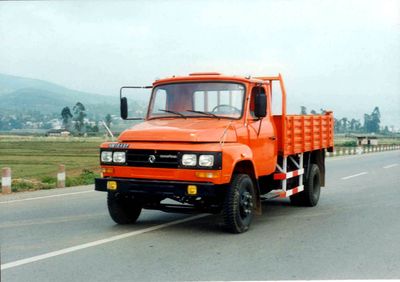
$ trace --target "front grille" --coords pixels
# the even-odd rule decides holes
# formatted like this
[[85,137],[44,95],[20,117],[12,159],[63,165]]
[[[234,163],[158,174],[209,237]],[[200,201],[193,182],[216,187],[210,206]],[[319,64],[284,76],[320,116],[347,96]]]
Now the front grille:
[[128,166],[143,167],[147,167],[170,168],[178,168],[180,165],[180,159],[179,152],[175,151],[153,150],[128,150],[126,157]]

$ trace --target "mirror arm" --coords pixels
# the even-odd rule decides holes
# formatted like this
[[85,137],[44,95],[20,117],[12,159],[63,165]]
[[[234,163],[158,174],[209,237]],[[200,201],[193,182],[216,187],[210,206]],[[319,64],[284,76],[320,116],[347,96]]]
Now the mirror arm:
[[258,138],[261,130],[261,127],[263,119],[261,116],[259,119],[260,123],[259,121],[259,126],[257,134],[257,136]]
[[[122,93],[123,89],[129,88],[134,89],[151,89],[154,87],[152,86],[124,86],[120,88],[120,108],[121,110],[122,102],[122,98],[127,99],[127,98],[122,96]],[[130,118],[128,117],[127,100],[126,101],[126,116],[124,119],[122,116],[122,111],[120,111],[121,113],[121,118],[124,120],[145,120],[145,118]]]
[[127,119],[123,119],[126,120],[145,120],[145,118],[125,118]]

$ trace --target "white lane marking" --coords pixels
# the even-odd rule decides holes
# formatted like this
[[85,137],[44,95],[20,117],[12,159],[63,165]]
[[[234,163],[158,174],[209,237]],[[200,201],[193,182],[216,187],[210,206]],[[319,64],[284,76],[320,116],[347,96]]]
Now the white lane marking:
[[398,164],[396,163],[394,164],[389,165],[382,167],[385,169],[386,169],[398,166]]
[[356,174],[341,178],[343,180],[345,180],[356,177],[367,174],[367,172],[363,172]]
[[46,196],[30,198],[14,200],[4,201],[0,202],[0,204],[6,204],[18,202],[28,201],[44,199],[58,197],[64,196],[75,195],[79,194],[95,192],[94,190],[90,190],[88,191],[84,191],[68,193],[59,194]]
[[5,270],[11,268],[35,262],[53,257],[69,253],[88,248],[100,245],[119,240],[149,232],[164,228],[186,222],[198,219],[209,215],[207,213],[198,215],[174,221],[151,227],[118,235],[112,237],[91,242],[67,248],[32,257],[11,262],[7,263],[1,265],[1,270]]

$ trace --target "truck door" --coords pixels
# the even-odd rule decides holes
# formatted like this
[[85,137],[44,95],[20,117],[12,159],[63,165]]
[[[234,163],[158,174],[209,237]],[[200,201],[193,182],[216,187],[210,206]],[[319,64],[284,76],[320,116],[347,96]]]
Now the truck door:
[[[249,137],[249,145],[252,149],[257,172],[259,176],[267,175],[272,173],[275,171],[277,151],[277,145],[275,128],[273,125],[273,121],[271,113],[271,102],[269,88],[265,88],[264,86],[254,86],[252,89],[249,104],[249,109],[247,119],[247,126]],[[256,93],[267,93],[267,117],[260,119],[254,116],[254,100]]]

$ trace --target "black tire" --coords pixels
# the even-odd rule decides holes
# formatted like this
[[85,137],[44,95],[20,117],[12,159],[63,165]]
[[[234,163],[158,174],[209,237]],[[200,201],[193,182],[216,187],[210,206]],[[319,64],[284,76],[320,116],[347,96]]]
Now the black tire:
[[121,224],[130,224],[135,223],[140,214],[142,209],[142,205],[134,200],[121,197],[117,197],[114,193],[108,192],[107,202],[109,213],[111,217],[116,223]]
[[232,233],[242,233],[248,230],[252,221],[254,213],[254,209],[255,205],[254,200],[255,198],[253,181],[248,175],[244,174],[234,174],[224,201],[223,212],[224,223],[227,230]]
[[308,180],[304,184],[304,191],[296,194],[290,197],[291,204],[299,206],[304,206],[311,207],[316,206],[319,200],[320,194],[320,172],[319,167],[315,164],[311,164]]

